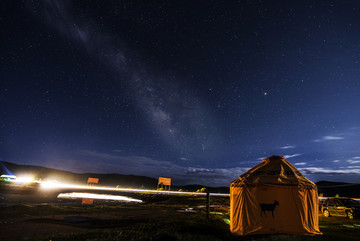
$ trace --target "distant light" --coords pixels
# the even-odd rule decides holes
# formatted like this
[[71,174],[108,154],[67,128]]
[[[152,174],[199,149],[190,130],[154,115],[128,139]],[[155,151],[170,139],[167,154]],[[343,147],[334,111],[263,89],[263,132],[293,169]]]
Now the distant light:
[[8,182],[15,182],[16,176],[14,175],[1,175],[1,178],[0,176],[1,181]]
[[35,182],[35,178],[31,176],[19,176],[21,177],[16,177],[15,182],[15,183],[20,184],[26,184],[30,183]]
[[10,178],[14,179],[17,177],[14,175],[1,175],[0,177],[3,178]]
[[49,181],[49,180],[47,181],[43,181],[41,184],[41,188],[48,189],[56,188],[61,187],[63,186],[57,181],[51,181],[53,180]]

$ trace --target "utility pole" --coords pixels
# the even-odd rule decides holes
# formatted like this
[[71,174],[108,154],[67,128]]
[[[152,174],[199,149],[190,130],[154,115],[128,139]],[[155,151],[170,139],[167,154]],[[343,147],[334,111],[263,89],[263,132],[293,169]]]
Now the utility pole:
[[210,192],[207,192],[206,195],[207,199],[206,197],[206,221],[210,220],[209,219],[210,209]]

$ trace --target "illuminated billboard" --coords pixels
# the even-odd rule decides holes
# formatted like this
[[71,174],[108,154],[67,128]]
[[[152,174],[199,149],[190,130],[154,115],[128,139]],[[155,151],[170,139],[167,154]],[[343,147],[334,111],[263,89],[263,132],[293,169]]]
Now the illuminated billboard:
[[163,185],[170,186],[171,184],[171,178],[169,178],[159,177],[158,185],[159,183],[159,185]]
[[159,177],[158,184],[158,188],[157,186],[158,190],[160,185],[162,190],[164,187],[165,191],[167,186],[169,191],[170,191],[171,183],[171,178],[169,178]]

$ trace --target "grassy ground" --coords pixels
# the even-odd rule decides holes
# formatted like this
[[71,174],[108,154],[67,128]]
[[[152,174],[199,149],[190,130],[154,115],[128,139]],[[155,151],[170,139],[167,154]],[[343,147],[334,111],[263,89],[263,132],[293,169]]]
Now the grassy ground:
[[228,200],[219,198],[212,198],[212,212],[208,221],[204,211],[205,199],[197,197],[189,197],[185,198],[170,198],[166,200],[146,204],[78,206],[34,205],[24,205],[0,206],[0,236],[1,241],[5,237],[9,240],[137,240],[246,240],[324,240],[328,241],[335,240],[359,240],[360,234],[360,219],[350,220],[339,217],[333,217],[327,218],[320,216],[320,228],[324,235],[314,236],[292,235],[268,235],[239,237],[231,235],[227,221],[229,217],[228,208]]

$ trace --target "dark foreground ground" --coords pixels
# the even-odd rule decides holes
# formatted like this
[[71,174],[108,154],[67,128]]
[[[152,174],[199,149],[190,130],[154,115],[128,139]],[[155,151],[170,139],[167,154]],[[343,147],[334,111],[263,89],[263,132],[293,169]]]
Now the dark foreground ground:
[[277,235],[237,237],[230,234],[228,222],[229,215],[228,210],[229,198],[212,198],[212,205],[210,217],[207,221],[204,209],[205,198],[191,196],[189,197],[177,197],[165,198],[141,204],[101,204],[90,206],[38,205],[0,205],[0,240],[198,240],[327,240],[359,240],[360,234],[360,219],[350,220],[338,217],[325,218],[320,215],[320,228],[324,235],[319,236]]

